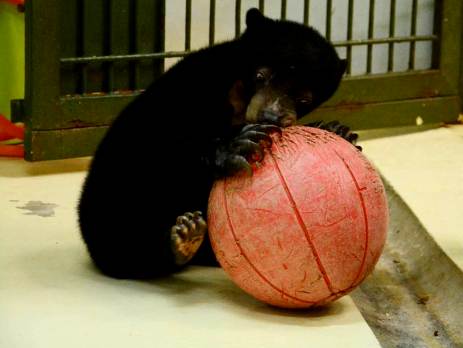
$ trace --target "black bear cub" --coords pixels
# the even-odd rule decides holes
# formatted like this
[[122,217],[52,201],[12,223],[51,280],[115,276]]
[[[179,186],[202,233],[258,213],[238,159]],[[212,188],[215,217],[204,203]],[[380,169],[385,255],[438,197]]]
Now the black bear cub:
[[[264,146],[271,145],[270,133],[292,124],[332,96],[338,86],[347,63],[339,58],[332,45],[313,29],[293,22],[272,20],[263,16],[257,9],[250,9],[246,16],[246,30],[240,38],[197,51],[187,56],[155,81],[149,88],[126,107],[116,119],[97,149],[84,185],[79,205],[79,221],[83,239],[96,266],[105,274],[119,278],[145,278],[169,274],[178,270],[188,263],[214,264],[215,260],[207,239],[206,213],[209,193],[214,180],[243,170],[250,171],[250,162],[262,160]],[[335,124],[316,123],[316,126],[328,128],[354,143],[356,137],[348,128]]]

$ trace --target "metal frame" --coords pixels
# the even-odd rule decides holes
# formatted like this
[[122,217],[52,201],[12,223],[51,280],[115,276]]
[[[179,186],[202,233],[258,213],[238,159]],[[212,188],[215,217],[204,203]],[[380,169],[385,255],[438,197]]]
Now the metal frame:
[[[62,60],[61,54],[66,48],[60,42],[66,40],[66,33],[61,30],[61,25],[70,18],[61,18],[64,6],[69,6],[69,2],[65,2],[57,0],[26,1],[26,82],[24,108],[15,108],[24,110],[25,115],[12,115],[17,119],[23,118],[26,123],[26,134],[25,138],[26,154],[26,159],[32,161],[36,160],[74,157],[92,154],[114,117],[139,91],[132,91],[102,95],[98,93],[78,95],[62,95],[62,68],[67,62]],[[160,19],[159,23],[153,23],[159,31],[154,30],[163,40],[164,26],[164,1],[145,0],[156,8]],[[118,58],[109,60],[97,59],[93,62],[109,64],[103,68],[109,80],[113,76],[111,72],[112,66]],[[81,89],[85,91],[88,84],[85,78],[85,70],[88,64],[81,64],[83,79],[77,83],[82,85]],[[81,0],[93,7],[96,2],[92,0]],[[105,4],[109,6],[118,2],[113,0],[105,0]],[[159,47],[162,51],[164,43],[160,40]],[[89,60],[81,63],[91,63]],[[163,65],[164,61],[158,60]],[[159,68],[158,75],[162,72]],[[129,58],[133,60],[138,58]]]
[[[131,83],[131,91],[112,91],[111,85],[116,75],[112,71],[114,64],[127,63],[132,70],[143,61],[161,61],[168,57],[183,57],[191,48],[191,0],[186,0],[185,33],[185,50],[180,52],[136,52],[128,54],[117,54],[107,49],[91,55],[63,55],[65,48],[60,45],[64,38],[59,19],[66,2],[57,0],[41,0],[26,2],[26,95],[24,108],[26,125],[26,159],[33,160],[72,157],[91,154],[114,117],[139,91],[135,82]],[[370,23],[367,40],[352,40],[352,17],[350,16],[346,41],[334,42],[335,46],[345,47],[348,59],[352,54],[352,47],[358,45],[367,46],[367,75],[350,76],[350,68],[336,95],[321,108],[300,121],[304,122],[315,119],[338,119],[356,129],[374,128],[416,124],[416,119],[419,115],[426,123],[451,122],[456,120],[460,111],[459,100],[460,75],[462,52],[462,34],[463,4],[460,0],[436,1],[435,24],[436,31],[432,35],[416,36],[416,21],[412,21],[409,37],[394,37],[394,20],[392,16],[390,27],[391,38],[375,39],[373,31],[374,11],[370,9],[369,16]],[[371,74],[372,48],[374,44],[381,43],[388,44],[390,57],[397,42],[411,42],[409,72],[392,73],[393,61],[389,63],[388,74]],[[414,44],[419,41],[434,42],[432,70],[414,71]],[[107,92],[86,93],[85,68],[96,64],[108,80],[102,88]],[[63,94],[63,74],[68,69],[81,69],[80,94]],[[210,19],[209,42],[214,43],[215,1],[210,0]],[[157,25],[159,35],[164,36],[164,1],[156,1],[161,19]],[[235,35],[240,35],[241,1],[236,0]],[[304,0],[304,22],[308,23],[309,0]],[[331,18],[327,15],[327,38],[331,35]],[[281,18],[286,17],[286,1],[282,1]],[[352,14],[354,1],[349,0],[349,13]],[[327,14],[331,11],[332,1],[327,1]],[[259,7],[264,11],[265,1],[259,0]],[[395,0],[391,0],[391,12],[395,11]],[[417,0],[413,0],[413,10],[416,14]],[[115,0],[104,0],[106,6]],[[370,0],[370,4],[374,7],[376,1]],[[81,0],[90,4],[93,0]]]
[[[454,122],[458,117],[460,110],[459,90],[461,62],[462,18],[463,2],[454,0],[436,1],[435,22],[435,32],[432,37],[435,47],[433,61],[433,69],[422,71],[412,71],[401,73],[394,73],[356,76],[347,79],[342,83],[338,92],[326,105],[301,121],[320,118],[326,120],[339,119],[357,129],[415,125],[418,116],[426,123]],[[414,57],[411,49],[411,57]]]

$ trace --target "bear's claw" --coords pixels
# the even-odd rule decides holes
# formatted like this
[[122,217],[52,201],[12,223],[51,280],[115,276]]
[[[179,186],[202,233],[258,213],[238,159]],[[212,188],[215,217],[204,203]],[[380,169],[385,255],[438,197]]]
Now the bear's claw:
[[344,125],[337,121],[333,121],[326,123],[322,121],[318,121],[306,124],[306,126],[317,128],[325,130],[332,132],[346,140],[352,144],[361,151],[362,150],[361,146],[357,146],[356,143],[358,138],[358,134],[352,133],[349,127]]
[[274,125],[248,124],[242,128],[241,132],[228,144],[217,149],[216,156],[216,165],[219,176],[229,176],[243,170],[252,175],[251,163],[263,161],[264,155],[264,149],[271,147],[273,142],[269,133],[276,132],[281,133],[281,129]]

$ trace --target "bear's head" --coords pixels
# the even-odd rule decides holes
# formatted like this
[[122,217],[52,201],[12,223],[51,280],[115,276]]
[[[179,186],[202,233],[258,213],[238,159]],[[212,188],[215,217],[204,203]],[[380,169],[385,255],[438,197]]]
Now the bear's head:
[[270,123],[284,127],[293,125],[297,119],[307,114],[331,97],[338,87],[346,68],[346,60],[340,59],[332,44],[313,28],[292,21],[273,20],[264,16],[256,9],[250,9],[246,16],[246,23],[247,27],[240,39],[246,63],[245,75],[242,80],[244,94],[247,99],[246,103],[245,119],[246,123]]

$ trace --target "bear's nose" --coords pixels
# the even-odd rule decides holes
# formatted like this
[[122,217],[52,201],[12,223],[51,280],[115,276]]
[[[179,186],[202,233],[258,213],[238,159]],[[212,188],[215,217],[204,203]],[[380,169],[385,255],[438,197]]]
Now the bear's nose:
[[262,123],[268,124],[279,125],[279,122],[280,116],[276,113],[270,110],[265,110],[263,111],[262,111],[259,117],[259,122]]
[[295,124],[297,119],[296,115],[290,114],[292,113],[279,114],[271,110],[266,110],[262,111],[259,117],[258,122],[264,124],[269,124],[276,125],[280,127],[288,127]]

